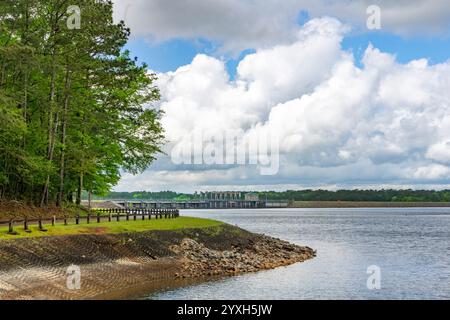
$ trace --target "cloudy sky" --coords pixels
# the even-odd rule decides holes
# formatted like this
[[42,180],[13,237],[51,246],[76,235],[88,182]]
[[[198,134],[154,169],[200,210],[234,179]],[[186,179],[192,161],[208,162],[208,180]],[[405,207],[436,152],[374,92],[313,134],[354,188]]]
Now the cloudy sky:
[[[236,0],[115,0],[115,18],[126,22],[132,30],[132,38],[127,48],[153,71],[158,73],[162,99],[156,106],[166,113],[162,119],[167,139],[166,153],[144,174],[137,176],[124,175],[116,190],[124,191],[147,190],[151,191],[170,190],[189,192],[208,189],[223,190],[278,190],[308,188],[448,188],[450,176],[450,7],[447,0],[370,1]],[[174,161],[174,150],[180,146],[189,146],[195,131],[217,137],[231,130],[241,137],[276,136],[279,143],[279,170],[274,174],[264,176],[256,165],[205,164],[189,165]],[[367,9],[373,3],[381,8],[381,30],[369,30],[366,23],[368,18]]]

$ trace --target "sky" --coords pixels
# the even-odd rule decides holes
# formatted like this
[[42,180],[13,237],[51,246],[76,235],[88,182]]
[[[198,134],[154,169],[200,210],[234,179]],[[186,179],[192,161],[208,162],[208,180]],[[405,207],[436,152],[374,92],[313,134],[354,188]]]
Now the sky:
[[[376,189],[385,188],[448,189],[450,174],[450,8],[445,0],[372,1],[294,0],[275,1],[233,0],[114,0],[115,21],[125,20],[132,33],[127,49],[157,75],[162,98],[152,106],[165,112],[162,119],[167,141],[163,155],[143,174],[135,176],[125,173],[115,191],[151,191],[172,190],[180,192],[211,190],[259,190],[369,188]],[[372,5],[379,7],[380,29],[369,29],[367,22],[378,17],[368,8]],[[245,142],[263,143],[269,149],[252,153],[252,147],[245,148]],[[224,141],[229,134],[234,137],[235,149],[231,150]],[[219,153],[228,155],[232,151],[237,155],[232,159],[217,157]],[[270,149],[270,157],[264,162],[261,154]]]

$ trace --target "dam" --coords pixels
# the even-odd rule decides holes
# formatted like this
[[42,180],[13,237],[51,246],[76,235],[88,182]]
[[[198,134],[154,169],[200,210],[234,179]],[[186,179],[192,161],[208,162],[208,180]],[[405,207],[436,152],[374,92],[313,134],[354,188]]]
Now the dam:
[[111,201],[119,206],[126,208],[155,209],[252,209],[275,208],[287,208],[290,202],[286,201],[272,201],[259,199],[258,194],[249,193],[243,194],[239,192],[204,192],[200,193],[196,193],[196,199],[190,200],[117,200]]

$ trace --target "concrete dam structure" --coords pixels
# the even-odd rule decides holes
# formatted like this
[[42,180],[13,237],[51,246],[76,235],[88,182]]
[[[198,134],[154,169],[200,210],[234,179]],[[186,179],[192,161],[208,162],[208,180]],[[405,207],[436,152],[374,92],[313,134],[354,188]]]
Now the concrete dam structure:
[[239,192],[203,192],[201,193],[196,193],[197,199],[193,200],[185,200],[181,201],[169,200],[118,200],[113,202],[118,205],[125,208],[129,207],[133,208],[150,209],[247,209],[270,208],[284,208],[288,207],[288,201],[271,201],[259,199],[258,194],[248,193],[244,194]]

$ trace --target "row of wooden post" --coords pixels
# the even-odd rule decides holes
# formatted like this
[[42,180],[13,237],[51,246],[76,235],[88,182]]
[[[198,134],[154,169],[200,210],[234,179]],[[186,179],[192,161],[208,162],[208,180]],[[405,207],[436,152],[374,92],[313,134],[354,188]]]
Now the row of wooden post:
[[[131,216],[135,222],[138,216],[141,216],[143,221],[147,215],[149,220],[152,218],[152,214],[157,219],[171,219],[179,217],[179,210],[173,209],[158,209],[154,210],[142,209],[101,209],[97,210],[96,221],[97,223],[101,223],[101,218],[106,216],[100,215],[103,213],[107,213],[108,222],[112,222],[114,215],[118,223],[121,217],[126,217],[126,221],[129,221]],[[9,222],[8,234],[13,235],[17,235],[18,233],[14,231],[15,222],[12,218]],[[46,230],[43,225],[43,219],[37,219],[39,230],[44,232],[48,230]],[[31,232],[29,228],[29,221],[26,217],[23,222],[25,232]],[[51,223],[54,227],[58,219],[55,216],[51,218]],[[87,224],[90,224],[92,215],[88,214],[86,217]],[[78,225],[80,224],[81,217],[77,216],[75,219],[75,224]],[[68,219],[64,217],[64,225],[68,225]],[[125,213],[125,215],[121,215],[121,213]]]

